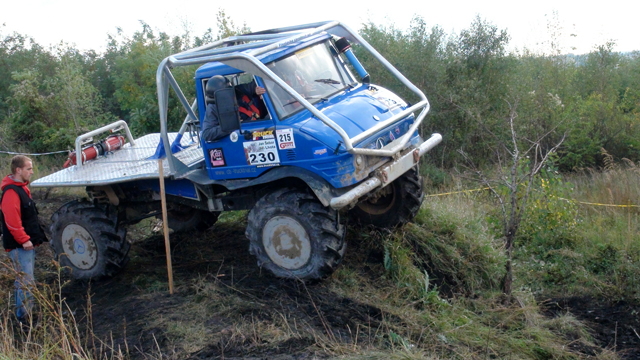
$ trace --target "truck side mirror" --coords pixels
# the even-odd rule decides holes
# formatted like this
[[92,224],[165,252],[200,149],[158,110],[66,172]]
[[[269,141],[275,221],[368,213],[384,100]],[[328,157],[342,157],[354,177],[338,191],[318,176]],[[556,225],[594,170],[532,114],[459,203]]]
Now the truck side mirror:
[[232,88],[225,88],[227,89],[222,89],[215,92],[215,101],[217,105],[219,123],[223,132],[231,132],[240,129],[240,119],[238,110],[238,106],[236,102],[235,90]]

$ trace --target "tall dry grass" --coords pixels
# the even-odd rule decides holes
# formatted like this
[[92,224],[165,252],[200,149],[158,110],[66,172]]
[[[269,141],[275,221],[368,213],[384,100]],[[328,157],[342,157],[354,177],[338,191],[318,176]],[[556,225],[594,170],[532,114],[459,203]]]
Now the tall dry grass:
[[0,302],[0,359],[8,360],[58,359],[91,360],[123,360],[129,357],[128,350],[115,347],[93,336],[91,317],[90,296],[88,302],[88,314],[76,314],[71,310],[62,296],[63,277],[59,266],[53,284],[38,283],[31,290],[34,297],[35,305],[28,324],[20,324],[15,317],[15,305],[13,301],[13,283],[17,275],[6,255],[0,259],[0,285],[3,295]]
[[[640,207],[640,163],[635,163],[627,159],[623,159],[622,163],[615,163],[610,156],[604,156],[607,159],[605,168],[600,170],[592,169],[585,169],[580,172],[566,176],[566,179],[574,185],[574,199],[578,201],[610,205],[632,205],[630,213],[638,214]],[[584,206],[585,210],[601,213],[607,212],[612,213],[628,212],[626,208],[610,206],[593,205],[595,206]]]
[[576,234],[576,243],[573,252],[581,254],[582,258],[573,261],[585,269],[583,282],[586,289],[590,289],[598,294],[613,300],[628,299],[640,300],[640,242],[638,238],[640,231],[640,165],[625,159],[622,163],[615,163],[610,157],[602,171],[586,170],[580,173],[567,176],[567,180],[574,186],[573,198],[578,206],[579,225]]

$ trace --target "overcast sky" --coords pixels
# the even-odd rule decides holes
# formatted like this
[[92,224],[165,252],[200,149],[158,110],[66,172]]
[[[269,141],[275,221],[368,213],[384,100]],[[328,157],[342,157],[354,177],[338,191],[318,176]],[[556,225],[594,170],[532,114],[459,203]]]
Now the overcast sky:
[[13,31],[35,38],[38,43],[45,46],[63,41],[83,50],[104,50],[108,34],[114,34],[119,26],[127,36],[141,28],[139,21],[143,20],[154,28],[175,35],[182,34],[187,23],[194,35],[201,35],[210,27],[215,30],[217,10],[222,7],[237,25],[246,22],[253,31],[327,20],[339,20],[354,29],[359,29],[362,23],[370,21],[384,25],[394,24],[398,29],[406,29],[413,15],[423,16],[429,27],[439,25],[450,35],[468,27],[477,14],[511,35],[510,50],[526,48],[537,51],[548,51],[544,44],[549,40],[547,25],[555,10],[562,27],[562,46],[566,52],[585,53],[609,40],[614,40],[618,51],[640,50],[637,21],[640,4],[630,1],[612,0],[590,4],[584,1],[543,0],[527,1],[427,1],[347,1],[343,0],[295,1],[282,0],[200,1],[193,0],[165,1],[114,0],[101,2],[73,0],[0,0],[0,36],[4,37]]

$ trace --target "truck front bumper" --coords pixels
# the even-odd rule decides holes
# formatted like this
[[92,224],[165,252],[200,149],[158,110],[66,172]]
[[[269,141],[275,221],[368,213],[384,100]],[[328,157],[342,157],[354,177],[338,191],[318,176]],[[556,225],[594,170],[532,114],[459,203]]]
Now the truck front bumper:
[[442,141],[442,136],[436,132],[429,139],[425,141],[418,147],[413,150],[406,153],[393,162],[378,169],[375,174],[357,186],[340,196],[332,198],[330,202],[330,206],[335,209],[340,209],[358,201],[358,199],[379,187],[384,187],[391,183],[417,164],[420,157],[430,150]]

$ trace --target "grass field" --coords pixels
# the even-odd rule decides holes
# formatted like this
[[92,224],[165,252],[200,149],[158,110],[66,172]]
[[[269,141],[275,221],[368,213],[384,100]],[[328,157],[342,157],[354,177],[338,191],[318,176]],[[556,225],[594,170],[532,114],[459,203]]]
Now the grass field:
[[[415,221],[393,232],[350,227],[347,256],[333,276],[316,285],[272,278],[257,268],[244,239],[245,213],[227,213],[206,233],[172,235],[176,294],[169,297],[160,235],[152,231],[153,221],[144,221],[130,230],[129,238],[133,243],[130,265],[114,279],[91,283],[67,282],[64,274],[59,276],[50,249],[38,249],[40,322],[27,334],[20,334],[13,324],[10,303],[13,275],[6,265],[0,269],[1,315],[0,355],[2,359],[129,359],[246,358],[302,359],[329,358],[356,359],[588,359],[634,358],[640,354],[640,314],[640,255],[638,208],[588,204],[640,205],[640,174],[634,164],[622,164],[600,172],[591,171],[561,176],[551,174],[537,186],[514,248],[514,302],[508,304],[500,291],[505,261],[503,243],[496,225],[497,209],[489,194],[483,191],[427,197]],[[445,173],[428,170],[426,193],[434,194],[473,188]],[[48,214],[73,193],[53,191],[41,206]]]

